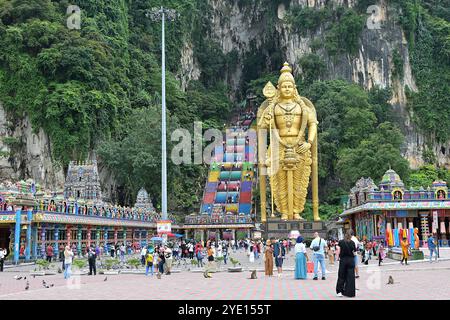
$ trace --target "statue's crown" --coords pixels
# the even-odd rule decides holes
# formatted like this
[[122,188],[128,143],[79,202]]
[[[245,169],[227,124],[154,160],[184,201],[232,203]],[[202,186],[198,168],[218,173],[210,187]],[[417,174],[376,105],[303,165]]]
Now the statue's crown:
[[278,80],[278,84],[280,84],[287,81],[292,82],[295,86],[295,80],[291,72],[292,72],[292,69],[286,61],[283,65],[282,69],[280,70],[281,74]]

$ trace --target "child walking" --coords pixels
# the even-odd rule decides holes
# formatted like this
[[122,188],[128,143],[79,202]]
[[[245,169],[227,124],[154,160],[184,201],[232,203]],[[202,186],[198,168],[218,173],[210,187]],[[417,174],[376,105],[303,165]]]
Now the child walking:
[[382,240],[379,245],[378,248],[378,258],[379,266],[381,266],[381,261],[382,263],[386,256],[384,245],[384,241]]

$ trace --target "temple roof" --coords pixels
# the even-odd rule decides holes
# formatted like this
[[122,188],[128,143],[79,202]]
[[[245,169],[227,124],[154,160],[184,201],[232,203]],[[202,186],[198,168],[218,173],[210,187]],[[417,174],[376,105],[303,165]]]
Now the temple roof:
[[373,211],[378,212],[385,210],[385,211],[396,210],[420,210],[443,209],[450,209],[450,201],[422,200],[424,201],[412,201],[394,202],[390,201],[374,202],[368,202],[358,206],[345,210],[339,217],[345,216],[359,212],[369,211]]
[[149,196],[148,192],[144,189],[146,188],[141,188],[138,192],[136,201],[135,206],[137,208],[150,208],[153,210],[154,208]]
[[365,178],[361,177],[356,183],[355,186],[351,189],[351,193],[353,193],[363,191],[373,191],[378,189],[378,188],[375,184],[371,178]]
[[382,178],[382,180],[380,183],[380,188],[383,187],[383,189],[391,189],[395,187],[397,187],[404,188],[404,184],[402,180],[398,174],[394,171],[395,170],[390,169],[385,172],[385,173]]

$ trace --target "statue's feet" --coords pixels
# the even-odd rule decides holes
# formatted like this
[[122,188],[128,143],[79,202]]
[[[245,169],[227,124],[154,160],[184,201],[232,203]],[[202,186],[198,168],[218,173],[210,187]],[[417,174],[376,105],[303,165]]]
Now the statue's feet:
[[282,220],[287,220],[288,218],[287,214],[282,214],[281,219]]
[[294,214],[294,219],[297,220],[306,220],[300,216],[300,214]]

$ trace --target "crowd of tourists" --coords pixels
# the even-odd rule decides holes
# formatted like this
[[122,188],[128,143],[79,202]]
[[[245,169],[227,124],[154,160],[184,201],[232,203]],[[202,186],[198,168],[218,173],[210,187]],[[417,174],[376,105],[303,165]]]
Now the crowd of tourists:
[[[303,237],[299,236],[294,247],[295,264],[294,275],[294,279],[307,279],[308,269],[312,269],[313,276],[313,280],[319,280],[319,268],[320,270],[321,280],[326,280],[326,258],[328,257],[330,265],[334,265],[335,262],[339,263],[338,270],[338,277],[336,285],[336,293],[338,297],[356,297],[355,279],[359,278],[359,260],[366,265],[373,257],[377,257],[379,267],[386,257],[387,250],[385,246],[384,240],[370,241],[364,237],[361,241],[355,236],[353,230],[348,230],[343,239],[339,241],[334,239],[323,240],[318,233],[314,233],[314,239],[307,245]],[[273,276],[273,267],[275,263],[278,274],[278,278],[282,276],[283,268],[283,264],[287,254],[291,247],[290,241],[271,238],[264,243],[259,241],[249,246],[248,254],[250,263],[254,262],[263,251],[265,271],[265,276]],[[411,255],[411,249],[409,243],[405,237],[401,244],[402,259],[400,263],[407,265],[408,259]],[[430,263],[434,255],[435,261],[437,260],[435,235],[430,234],[428,237],[428,246],[430,253]],[[311,256],[308,255],[307,247],[310,249]]]
[[[266,276],[271,277],[275,266],[278,278],[283,276],[283,265],[289,253],[293,252],[295,261],[294,266],[294,279],[308,279],[308,271],[313,273],[313,280],[323,280],[327,280],[326,259],[330,265],[338,263],[338,277],[336,285],[336,296],[356,297],[355,279],[359,278],[359,263],[367,264],[374,257],[378,257],[378,266],[382,263],[386,256],[386,248],[383,240],[373,241],[364,238],[360,241],[352,230],[348,230],[342,240],[331,239],[325,240],[316,232],[311,242],[307,244],[303,236],[298,236],[295,241],[272,238],[268,239],[218,240],[210,239],[206,241],[184,240],[176,240],[163,244],[153,244],[143,247],[139,250],[134,249],[130,253],[140,253],[141,264],[145,267],[145,276],[156,274],[159,278],[163,275],[170,275],[174,262],[182,259],[195,261],[198,266],[209,270],[215,267],[218,260],[227,265],[231,255],[237,252],[246,253],[249,265],[248,271],[256,270],[256,262],[259,260],[263,261]],[[65,279],[71,278],[71,268],[76,251],[76,247],[74,243],[72,246],[61,246],[59,252]],[[84,253],[89,263],[89,275],[96,275],[96,259],[102,255],[101,247],[92,245],[88,247]],[[120,262],[125,262],[125,256],[131,244],[117,243],[111,250],[111,257],[120,257]],[[401,245],[402,257],[401,264],[408,264],[408,257],[412,254],[408,241],[404,238]],[[428,238],[428,246],[430,253],[430,263],[434,257],[437,261],[435,235],[430,234]],[[8,253],[6,249],[0,248],[0,271],[3,271],[3,262]],[[50,244],[46,249],[47,261],[51,262],[54,254],[53,248]]]
[[172,266],[173,260],[178,258],[178,252],[172,244],[168,245],[159,244],[154,246],[150,245],[147,247],[143,247],[141,251],[141,264],[146,267],[145,275],[148,276],[149,274],[152,276],[156,273],[159,277],[163,274],[170,275]]

